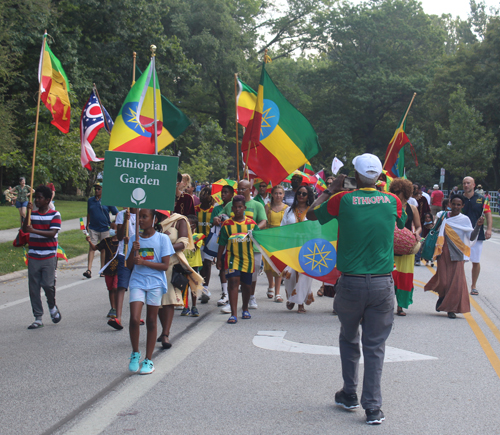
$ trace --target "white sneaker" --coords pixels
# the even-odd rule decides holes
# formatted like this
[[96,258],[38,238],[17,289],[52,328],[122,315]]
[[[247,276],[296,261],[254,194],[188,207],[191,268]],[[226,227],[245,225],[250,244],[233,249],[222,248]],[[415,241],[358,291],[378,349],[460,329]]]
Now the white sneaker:
[[228,295],[224,292],[222,292],[221,297],[218,301],[217,304],[217,306],[223,306],[227,304],[228,302]]
[[227,302],[223,307],[222,305],[221,311],[222,313],[227,314],[231,314],[231,307],[229,302]]
[[203,286],[202,288],[202,292],[201,297],[200,299],[202,304],[203,304],[207,303],[210,299],[211,294],[207,287]]
[[257,309],[258,307],[255,297],[256,296],[250,296],[249,304],[248,305],[249,309]]

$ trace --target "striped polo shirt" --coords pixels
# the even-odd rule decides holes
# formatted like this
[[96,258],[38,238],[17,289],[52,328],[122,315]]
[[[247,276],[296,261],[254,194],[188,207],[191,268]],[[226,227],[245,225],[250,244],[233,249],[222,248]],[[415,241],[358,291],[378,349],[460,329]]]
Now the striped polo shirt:
[[[58,243],[58,233],[53,237],[46,237],[31,233],[30,232],[28,257],[31,259],[40,260],[52,258],[56,256]],[[48,210],[45,214],[41,214],[39,211],[32,211],[31,216],[31,224],[33,229],[40,230],[61,229],[61,217],[59,212],[54,210]]]
[[248,236],[248,231],[259,229],[254,220],[245,215],[245,220],[241,222],[234,221],[232,218],[225,221],[222,226],[218,241],[218,245],[226,246],[225,265],[225,269],[228,274],[232,270],[238,270],[242,272],[254,273],[254,259],[253,244]]
[[214,209],[213,205],[209,207],[209,209],[202,209],[200,204],[195,206],[195,211],[197,215],[198,219],[198,230],[197,232],[207,236],[210,232],[211,225],[210,227],[211,216]]

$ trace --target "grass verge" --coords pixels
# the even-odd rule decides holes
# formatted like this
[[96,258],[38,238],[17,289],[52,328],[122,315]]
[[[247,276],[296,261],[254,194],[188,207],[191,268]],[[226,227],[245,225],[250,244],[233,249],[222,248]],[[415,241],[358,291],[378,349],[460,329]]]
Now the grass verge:
[[500,230],[500,217],[493,216],[492,225],[494,229]]
[[[12,246],[12,242],[7,242],[3,243],[0,243],[0,257],[2,260],[0,263],[0,275],[4,275],[16,271],[27,269],[23,259],[23,248],[16,248]],[[88,243],[80,230],[73,230],[60,233],[58,238],[60,246],[64,249],[68,258],[69,259],[88,252]],[[59,260],[64,263],[64,260]]]
[[[56,210],[60,212],[62,220],[66,220],[83,217],[86,221],[87,209],[87,203],[82,201],[59,201],[55,201]],[[0,230],[15,228],[19,228],[20,222],[19,212],[17,208],[9,206],[2,206],[0,209]]]

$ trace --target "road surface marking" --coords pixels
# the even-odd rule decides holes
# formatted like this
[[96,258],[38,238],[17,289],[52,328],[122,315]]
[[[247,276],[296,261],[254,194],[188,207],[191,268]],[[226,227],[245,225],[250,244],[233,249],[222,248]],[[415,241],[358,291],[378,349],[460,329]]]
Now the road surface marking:
[[471,303],[478,312],[482,317],[485,322],[493,333],[499,342],[500,342],[500,331],[489,317],[475,300],[474,298],[470,298]]
[[[130,408],[168,375],[173,370],[226,322],[218,316],[212,316],[205,322],[201,322],[198,327],[186,336],[170,350],[155,358],[155,373],[146,376],[131,375],[124,385],[113,392],[91,407],[91,412],[85,415],[67,430],[63,430],[65,434],[76,435],[86,435],[99,434],[112,425],[117,418],[119,414]],[[126,366],[124,361],[124,370]]]
[[[62,291],[72,287],[91,282],[91,281],[99,279],[97,278],[99,277],[94,277],[94,278],[82,280],[69,284],[59,287],[56,286],[56,294]],[[3,304],[0,306],[0,310],[7,308],[26,302],[30,301],[30,300],[31,299],[28,297],[20,299],[14,301]],[[42,299],[44,295],[43,290],[42,289],[41,293]]]
[[[340,355],[339,348],[334,346],[313,345],[289,341],[284,339],[287,331],[258,331],[253,340],[253,344],[257,347],[268,350],[295,353],[322,355]],[[405,350],[386,346],[385,358],[384,362],[395,362],[425,360],[436,359],[436,357],[420,354]],[[361,357],[360,362],[363,363],[363,357]]]

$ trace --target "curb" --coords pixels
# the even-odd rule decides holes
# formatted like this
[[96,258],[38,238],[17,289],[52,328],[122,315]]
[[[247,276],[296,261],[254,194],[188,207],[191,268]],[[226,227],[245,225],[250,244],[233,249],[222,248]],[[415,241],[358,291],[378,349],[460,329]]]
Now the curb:
[[[4,275],[0,276],[0,283],[20,278],[22,278],[28,275],[28,269],[23,269],[25,270],[17,271]],[[82,254],[78,256],[70,259],[69,259],[67,263],[66,262],[64,263],[68,265],[76,263],[83,260],[87,258],[88,254]]]

